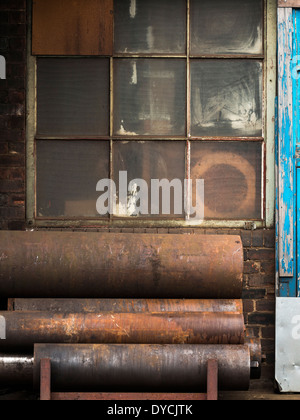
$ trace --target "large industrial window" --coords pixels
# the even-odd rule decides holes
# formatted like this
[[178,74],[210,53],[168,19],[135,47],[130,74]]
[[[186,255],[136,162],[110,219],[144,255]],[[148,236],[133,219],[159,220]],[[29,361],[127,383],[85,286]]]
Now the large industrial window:
[[[85,0],[84,14],[77,2],[69,0],[35,0],[33,4],[32,41],[32,53],[35,57],[34,154],[34,220],[42,222],[71,220],[112,222],[147,221],[186,224],[193,220],[183,205],[176,205],[176,200],[185,200],[184,195],[178,198],[172,185],[170,191],[171,205],[169,211],[164,211],[162,204],[156,207],[151,204],[151,180],[167,180],[171,183],[177,181],[204,179],[204,221],[258,221],[264,219],[264,161],[265,139],[264,100],[264,53],[265,4],[263,0]],[[105,179],[113,180],[117,188],[103,190],[107,195],[106,205],[110,199],[115,203],[106,214],[98,214],[96,203],[100,193],[96,190],[97,182]],[[143,179],[149,187],[148,207],[142,206],[133,179]],[[120,200],[120,179],[126,173],[128,184],[127,204]],[[101,42],[95,43],[95,37],[101,37]],[[68,9],[73,4],[71,16]]]

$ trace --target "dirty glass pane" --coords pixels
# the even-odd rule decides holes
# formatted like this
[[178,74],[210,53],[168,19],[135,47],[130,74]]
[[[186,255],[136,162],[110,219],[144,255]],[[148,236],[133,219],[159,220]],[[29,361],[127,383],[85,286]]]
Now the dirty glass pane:
[[193,180],[200,179],[204,179],[204,219],[221,219],[225,220],[236,219],[261,219],[262,195],[262,144],[258,142],[192,142],[191,149],[191,176]]
[[115,0],[114,6],[115,10],[115,31],[114,48],[116,53],[122,53],[185,54],[186,50],[186,0]]
[[191,65],[191,115],[192,125],[191,132],[192,136],[205,136],[212,137],[216,136],[253,137],[262,137],[262,65],[260,62],[247,60],[192,60]]
[[[185,142],[172,141],[122,142],[114,142],[113,151],[113,171],[117,194],[115,215],[119,217],[160,217],[168,218],[173,217],[180,218],[184,217],[184,195],[183,181],[185,177]],[[158,184],[158,180],[162,182],[162,190]]]
[[96,202],[99,195],[96,191],[96,187],[99,180],[108,178],[109,174],[109,142],[77,141],[60,141],[52,140],[50,141],[41,141],[37,142],[37,178],[36,182],[37,196],[37,217],[100,217],[96,210]]
[[114,63],[114,134],[122,136],[149,135],[176,136],[185,135],[186,127],[186,65],[185,60],[155,59],[116,59]]
[[191,0],[191,55],[214,54],[262,54],[263,50],[263,0]]
[[40,135],[51,136],[92,136],[109,135],[109,60],[101,58],[38,58],[37,77],[37,132]]

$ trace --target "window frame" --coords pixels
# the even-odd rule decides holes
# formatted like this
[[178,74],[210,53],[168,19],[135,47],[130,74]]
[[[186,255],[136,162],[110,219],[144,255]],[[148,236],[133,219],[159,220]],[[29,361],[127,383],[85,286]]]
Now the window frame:
[[[197,221],[183,219],[131,218],[122,219],[115,217],[108,219],[101,218],[97,219],[75,218],[45,219],[37,218],[35,213],[36,201],[36,140],[44,140],[36,135],[36,128],[37,96],[36,87],[37,61],[38,57],[31,55],[31,48],[27,48],[27,121],[26,130],[27,164],[26,172],[27,176],[26,217],[28,227],[73,228],[110,226],[118,228],[127,227],[190,227],[213,228],[244,228],[245,224],[258,227],[273,227],[275,211],[275,154],[274,150],[275,138],[275,107],[276,85],[276,25],[277,9],[276,0],[264,0],[264,25],[263,36],[264,56],[251,56],[251,59],[261,60],[263,64],[263,98],[262,103],[263,137],[256,138],[208,137],[188,139],[184,138],[159,136],[139,136],[126,138],[113,135],[113,113],[110,111],[110,138],[95,138],[94,140],[105,140],[110,142],[110,174],[112,174],[112,146],[114,140],[143,141],[147,140],[186,141],[186,172],[190,172],[189,163],[191,148],[190,141],[218,141],[222,140],[239,141],[256,141],[262,143],[262,218],[258,220],[205,220],[201,223]],[[190,0],[187,0],[187,54],[183,55],[139,54],[115,54],[110,58],[110,109],[113,109],[113,67],[114,59],[121,58],[181,58],[187,60],[187,104],[190,104],[189,86],[190,80],[189,61],[198,58],[213,58],[208,56],[190,57],[189,53],[190,43],[190,37],[189,33],[190,23],[189,13],[190,9]],[[28,24],[27,45],[31,46],[32,30],[32,0],[27,0]],[[239,59],[248,57],[244,54],[231,56],[215,56],[216,59]],[[190,128],[191,118],[187,105],[187,124]]]

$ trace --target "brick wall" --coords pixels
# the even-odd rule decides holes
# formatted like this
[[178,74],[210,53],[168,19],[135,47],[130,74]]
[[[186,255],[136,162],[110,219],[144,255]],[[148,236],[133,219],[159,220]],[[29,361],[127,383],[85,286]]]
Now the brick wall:
[[25,94],[26,72],[26,21],[25,0],[1,0],[0,5],[0,55],[5,56],[7,67],[7,76],[6,80],[0,80],[0,229],[23,229],[25,225]]
[[[0,229],[23,230],[25,226],[25,108],[26,62],[26,23],[25,0],[0,0],[0,54],[7,59],[7,80],[0,80]],[[275,297],[275,239],[274,230],[261,230],[249,231],[245,230],[205,229],[127,229],[110,229],[110,231],[128,233],[141,233],[146,232],[150,233],[214,234],[236,234],[241,235],[245,251],[244,291],[243,295],[246,324],[255,330],[256,335],[262,339],[263,353],[267,356],[263,366],[262,380],[253,382],[254,387],[263,387],[271,385],[274,375]]]

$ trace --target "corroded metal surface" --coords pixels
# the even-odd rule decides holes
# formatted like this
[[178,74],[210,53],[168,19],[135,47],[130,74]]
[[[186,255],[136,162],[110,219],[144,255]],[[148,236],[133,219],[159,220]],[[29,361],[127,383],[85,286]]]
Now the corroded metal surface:
[[0,350],[7,349],[13,350],[20,349],[33,349],[34,343],[110,343],[159,344],[244,344],[244,316],[239,314],[215,313],[148,313],[136,314],[88,313],[63,314],[48,312],[0,312],[0,316],[6,320],[6,340],[0,340]]
[[87,2],[80,2],[69,0],[41,0],[33,2],[32,55],[111,55],[113,51],[113,0],[90,0]]
[[95,390],[109,392],[117,388],[118,392],[142,391],[149,390],[153,392],[164,391],[196,390],[201,392],[206,390],[207,361],[212,358],[218,359],[219,369],[219,390],[248,390],[250,378],[250,358],[248,346],[174,345],[92,345],[37,344],[35,350],[34,383],[39,387],[39,363],[41,359],[49,357],[51,359],[52,379],[53,390],[66,391],[79,390]]
[[261,369],[263,356],[262,353],[262,347],[260,338],[257,338],[253,329],[251,328],[246,328],[245,335],[245,344],[249,347],[251,363],[251,379],[260,379],[261,375]]
[[35,348],[34,379],[35,386],[39,388],[40,359],[51,358],[52,380],[52,390],[67,391],[74,390],[108,392],[116,390],[120,392],[136,392],[147,391],[151,392],[164,391],[168,392],[184,390],[191,390],[191,392],[201,392],[206,390],[207,362],[213,358],[218,360],[219,372],[219,390],[248,390],[250,379],[250,355],[248,346],[175,345],[91,345],[37,344]]
[[155,312],[220,312],[243,313],[243,301],[230,299],[225,300],[213,299],[9,299],[8,310],[14,311],[42,311],[78,313],[92,312],[134,313]]
[[242,294],[243,270],[243,247],[239,236],[204,235],[119,234],[68,232],[14,232],[1,231],[0,236],[0,295],[8,297],[31,297],[114,298],[209,298],[240,299]]
[[29,386],[33,384],[33,367],[34,361],[32,356],[28,356],[17,354],[4,354],[0,353],[0,385],[4,387],[13,386]]
[[94,393],[67,392],[63,393],[51,393],[51,401],[115,401],[148,401],[146,400],[155,401],[206,401],[207,399],[206,394],[188,393]]
[[[218,361],[209,359],[207,363],[207,393],[203,394],[199,393],[195,394],[153,393],[85,393],[71,393],[73,400],[136,400],[134,399],[143,400],[156,400],[154,399],[163,400],[182,400],[189,399],[213,401],[218,400]],[[51,380],[51,359],[47,358],[48,359],[40,359],[40,400],[49,401],[54,399],[57,400],[70,400],[70,396],[69,393],[52,393]],[[179,413],[177,409],[171,413],[176,417]],[[184,415],[184,411],[180,413]]]
[[[97,390],[103,392],[112,392],[117,388],[119,392],[142,392],[144,388],[150,392],[167,391],[165,392],[180,391],[201,392],[206,391],[207,362],[213,357],[218,358],[220,389],[229,390],[241,390],[248,389],[250,376],[250,358],[249,349],[245,346],[179,345],[103,345],[37,344],[35,348],[35,357],[13,354],[0,354],[0,386],[23,386],[30,389],[35,381],[35,387],[39,387],[40,373],[40,360],[51,357],[51,366],[54,390],[76,391]],[[105,381],[108,376],[110,381]]]

